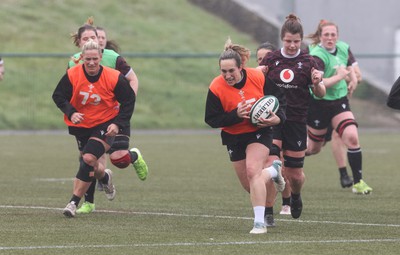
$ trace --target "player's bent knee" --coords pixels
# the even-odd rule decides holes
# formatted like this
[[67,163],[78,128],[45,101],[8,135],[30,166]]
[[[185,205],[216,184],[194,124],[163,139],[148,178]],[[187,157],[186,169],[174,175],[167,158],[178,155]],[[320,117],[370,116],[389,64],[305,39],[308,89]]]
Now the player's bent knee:
[[86,153],[82,155],[82,160],[86,163],[90,165],[94,165],[97,160],[96,156],[90,153]]
[[314,155],[319,153],[321,151],[321,147],[314,147],[310,148],[311,147],[307,148],[307,150],[305,154],[306,154],[306,156]]
[[124,168],[128,167],[131,163],[131,159],[130,154],[128,151],[124,156],[116,158],[114,157],[110,157],[110,160],[112,164],[119,168]]
[[284,166],[290,168],[303,168],[304,164],[304,157],[292,157],[284,155]]
[[80,163],[79,169],[77,173],[76,178],[82,181],[87,182],[91,182],[93,181],[94,173],[94,167],[93,167],[88,164],[81,158]]

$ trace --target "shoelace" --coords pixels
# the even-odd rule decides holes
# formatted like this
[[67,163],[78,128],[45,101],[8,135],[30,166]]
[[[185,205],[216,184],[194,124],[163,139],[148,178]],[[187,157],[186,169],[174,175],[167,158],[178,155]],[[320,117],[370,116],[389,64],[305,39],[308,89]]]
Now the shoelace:
[[67,210],[68,209],[72,211],[75,209],[73,204],[68,204],[67,206]]
[[105,192],[105,193],[109,194],[113,193],[114,188],[113,187],[112,185],[110,189],[110,186],[108,185],[103,184],[103,188]]

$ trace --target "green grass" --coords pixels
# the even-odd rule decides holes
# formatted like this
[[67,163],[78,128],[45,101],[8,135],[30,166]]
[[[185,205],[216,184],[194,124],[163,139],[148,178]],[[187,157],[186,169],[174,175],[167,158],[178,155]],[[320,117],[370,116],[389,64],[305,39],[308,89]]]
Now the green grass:
[[[70,34],[76,31],[90,15],[95,17],[95,24],[106,28],[109,38],[118,42],[123,53],[176,53],[185,54],[202,53],[220,53],[228,36],[234,41],[255,50],[257,43],[249,36],[239,32],[224,21],[191,4],[185,0],[144,0],[98,1],[55,1],[5,0],[0,3],[0,15],[5,20],[0,31],[1,44],[0,53],[55,53],[73,54],[78,51],[70,38]],[[218,58],[192,58],[186,59],[164,58],[126,58],[138,75],[140,86],[136,109],[132,123],[135,128],[201,128],[206,127],[203,120],[205,99],[209,83],[218,73]],[[5,58],[6,75],[4,81],[0,83],[0,129],[64,129],[61,112],[57,109],[51,98],[51,94],[67,67],[68,58],[19,58]],[[254,59],[252,66],[256,64]]]
[[[360,132],[364,163],[364,180],[375,189],[370,196],[353,195],[349,189],[342,189],[339,184],[338,173],[328,146],[320,154],[306,159],[305,170],[307,180],[303,189],[304,209],[301,219],[297,220],[275,214],[277,228],[270,228],[268,234],[255,236],[248,233],[252,226],[252,211],[248,195],[240,186],[217,132],[143,132],[135,131],[133,135],[132,145],[139,147],[150,167],[150,175],[145,182],[140,181],[132,169],[119,170],[112,167],[118,196],[110,203],[101,192],[96,193],[96,212],[89,215],[80,215],[71,219],[64,218],[61,211],[71,196],[72,180],[77,168],[77,151],[74,137],[61,134],[2,134],[0,161],[2,165],[0,207],[0,254],[114,254],[339,254],[398,254],[400,227],[398,213],[400,208],[396,200],[398,193],[398,148],[399,134]],[[279,212],[281,199],[278,195],[275,212]]]

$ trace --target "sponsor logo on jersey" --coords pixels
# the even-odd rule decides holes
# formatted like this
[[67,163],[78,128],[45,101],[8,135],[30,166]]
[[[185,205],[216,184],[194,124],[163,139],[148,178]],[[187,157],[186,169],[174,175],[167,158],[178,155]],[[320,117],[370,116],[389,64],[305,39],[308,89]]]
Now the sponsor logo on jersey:
[[292,70],[288,69],[283,69],[280,73],[280,78],[283,82],[287,83],[291,82],[294,78],[294,72]]

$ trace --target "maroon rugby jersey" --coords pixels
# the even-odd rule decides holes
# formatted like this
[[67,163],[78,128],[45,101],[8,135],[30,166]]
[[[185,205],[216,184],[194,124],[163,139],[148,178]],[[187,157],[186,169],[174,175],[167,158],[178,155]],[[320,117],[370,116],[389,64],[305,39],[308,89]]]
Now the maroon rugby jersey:
[[298,55],[292,57],[283,55],[282,53],[283,49],[280,49],[266,55],[260,64],[268,66],[268,77],[273,81],[283,90],[286,96],[287,104],[286,112],[287,120],[303,123],[306,123],[308,109],[311,97],[309,85],[312,85],[311,76],[311,71],[313,67],[319,70],[315,61],[314,58],[302,50]]

